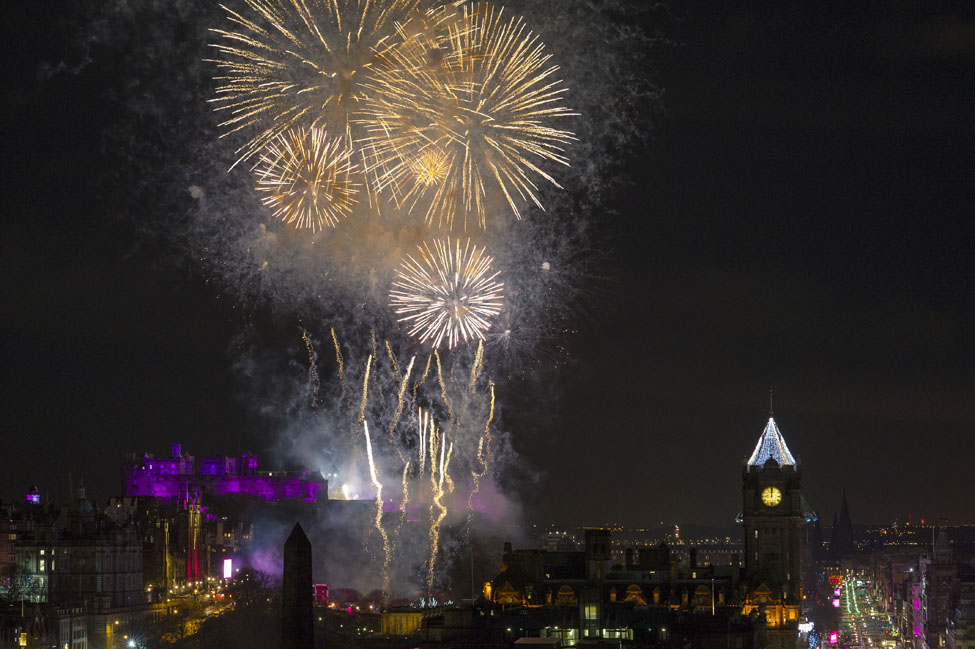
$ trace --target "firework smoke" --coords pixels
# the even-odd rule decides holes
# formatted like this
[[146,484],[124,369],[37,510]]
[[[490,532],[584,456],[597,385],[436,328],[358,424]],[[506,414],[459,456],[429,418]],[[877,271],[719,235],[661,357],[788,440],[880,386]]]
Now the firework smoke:
[[[459,29],[457,17],[487,23],[489,4],[457,8],[451,4],[440,15],[417,2],[339,0],[306,25],[297,0],[231,0],[226,9],[204,3],[109,1],[87,9],[93,13],[76,38],[87,62],[84,73],[121,80],[104,91],[121,116],[104,135],[113,172],[98,189],[115,211],[158,248],[171,251],[172,264],[202,275],[220,297],[235,304],[244,334],[233,348],[246,401],[260,415],[254,420],[285,459],[316,467],[331,478],[330,493],[371,497],[378,491],[371,472],[367,445],[386,507],[379,526],[390,536],[390,590],[403,592],[420,583],[430,591],[431,526],[442,513],[435,502],[429,435],[420,443],[418,412],[421,407],[437,422],[446,446],[440,503],[443,513],[433,588],[444,585],[448,556],[465,542],[472,509],[497,518],[517,510],[518,493],[499,488],[499,476],[515,464],[503,410],[512,376],[523,377],[516,390],[536,398],[540,412],[551,406],[541,366],[559,365],[583,281],[599,262],[603,206],[614,185],[614,162],[640,141],[646,105],[659,101],[659,91],[647,81],[647,37],[632,20],[619,20],[640,8],[626,0],[506,1],[503,14],[496,4],[493,25],[522,31],[512,42],[535,57],[535,45],[545,43],[529,80],[559,68],[536,81],[535,89],[560,79],[552,106],[569,106],[580,115],[565,120],[578,140],[570,140],[566,128],[561,124],[565,115],[540,116],[541,127],[567,132],[553,139],[547,158],[523,148],[508,155],[522,155],[556,182],[513,158],[513,179],[487,170],[488,148],[474,148],[485,195],[479,244],[492,252],[492,271],[504,278],[504,309],[490,319],[482,348],[462,340],[442,355],[427,352],[410,336],[389,302],[397,267],[424,242],[445,237],[436,227],[448,199],[434,199],[456,172],[447,155],[456,142],[443,139],[426,148],[405,142],[398,150],[376,152],[369,124],[393,99],[371,98],[360,79],[379,79],[394,56],[411,57],[424,38],[429,43]],[[324,128],[352,151],[362,195],[336,221],[296,231],[261,202],[273,193],[256,190],[252,172],[227,166],[247,158],[261,171],[261,155],[274,156],[266,146],[289,132]],[[453,227],[481,220],[475,192],[451,198],[456,210]],[[458,43],[437,41],[444,54],[462,51],[475,35],[458,33]],[[263,40],[268,47],[264,60],[248,60],[249,41]],[[332,345],[333,354],[311,354],[318,345]],[[294,334],[297,320],[307,332],[302,340]],[[328,58],[316,49],[323,40],[330,47]],[[404,174],[394,187],[381,179]],[[370,193],[382,188],[382,207]],[[473,75],[483,74],[474,63],[467,69]]]

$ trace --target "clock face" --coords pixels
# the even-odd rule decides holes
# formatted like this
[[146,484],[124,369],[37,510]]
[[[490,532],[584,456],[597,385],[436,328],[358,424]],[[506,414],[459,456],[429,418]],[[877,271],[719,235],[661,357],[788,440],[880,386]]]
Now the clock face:
[[776,487],[769,486],[762,491],[761,496],[762,502],[769,507],[773,507],[779,504],[782,499],[782,492]]

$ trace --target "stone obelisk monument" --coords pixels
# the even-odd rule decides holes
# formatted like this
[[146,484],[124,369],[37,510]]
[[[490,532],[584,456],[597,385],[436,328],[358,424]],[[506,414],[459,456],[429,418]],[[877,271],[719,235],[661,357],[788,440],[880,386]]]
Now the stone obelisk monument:
[[312,554],[311,545],[300,524],[296,524],[284,546],[284,569],[283,573],[281,649],[314,649],[312,585]]

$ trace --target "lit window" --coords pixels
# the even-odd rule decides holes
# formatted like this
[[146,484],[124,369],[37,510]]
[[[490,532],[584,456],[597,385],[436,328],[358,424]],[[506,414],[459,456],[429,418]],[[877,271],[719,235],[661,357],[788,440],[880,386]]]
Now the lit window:
[[597,619],[597,613],[598,613],[596,604],[586,604],[584,613],[586,620],[593,620]]

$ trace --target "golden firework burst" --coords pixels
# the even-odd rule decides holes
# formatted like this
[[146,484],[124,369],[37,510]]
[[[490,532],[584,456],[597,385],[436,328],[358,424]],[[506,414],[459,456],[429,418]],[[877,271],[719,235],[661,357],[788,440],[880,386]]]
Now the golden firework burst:
[[405,38],[384,52],[382,60],[370,68],[359,119],[365,133],[358,143],[369,151],[368,173],[378,192],[388,190],[399,205],[411,211],[421,205],[427,222],[448,228],[475,218],[482,228],[486,226],[487,195],[499,191],[515,215],[520,217],[519,204],[528,201],[543,209],[536,184],[539,178],[559,186],[545,167],[548,162],[569,165],[564,149],[574,137],[570,131],[556,128],[556,120],[575,114],[561,104],[565,91],[538,36],[532,33],[520,18],[482,3],[464,7],[454,20],[443,21],[446,39]]
[[273,211],[274,216],[299,228],[309,228],[313,231],[335,226],[339,219],[349,215],[357,201],[358,185],[353,180],[357,168],[351,159],[352,151],[345,147],[343,137],[329,139],[324,129],[291,129],[273,138],[261,156],[255,168],[256,190],[264,194],[262,202]]
[[277,136],[296,126],[325,127],[351,141],[350,119],[362,97],[361,81],[366,71],[392,47],[394,34],[417,35],[450,14],[445,8],[421,9],[426,3],[419,0],[245,0],[246,10],[238,12],[223,6],[232,28],[211,30],[219,39],[211,45],[220,56],[212,61],[219,69],[215,79],[216,97],[210,100],[227,117],[220,125],[226,135],[244,131],[249,139],[237,149],[238,158],[234,165],[255,155]]

